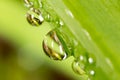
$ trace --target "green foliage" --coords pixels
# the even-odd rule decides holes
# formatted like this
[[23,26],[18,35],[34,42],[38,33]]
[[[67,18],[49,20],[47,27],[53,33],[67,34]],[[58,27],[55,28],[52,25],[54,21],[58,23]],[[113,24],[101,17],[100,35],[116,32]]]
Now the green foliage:
[[[28,24],[27,23],[24,15],[26,12],[25,8],[21,7],[24,5],[22,3],[18,5],[19,4],[15,1],[0,1],[0,9],[2,10],[0,13],[0,34],[4,35],[5,36],[11,40],[20,47],[22,47],[27,44],[31,44],[33,45],[32,49],[28,48],[29,49],[36,52],[35,54],[31,53],[35,58],[39,57],[47,62],[48,61],[53,65],[54,65],[60,69],[62,69],[64,73],[75,76],[75,80],[82,79],[77,75],[73,73],[72,74],[71,65],[70,67],[72,60],[73,62],[73,57],[67,60],[62,62],[58,62],[58,63],[51,60],[49,60],[44,56],[42,48],[42,42],[44,38],[44,37],[48,32],[57,27],[55,23],[59,19],[63,21],[66,29],[62,29],[62,33],[65,33],[67,36],[72,38],[76,40],[80,46],[75,48],[79,49],[77,50],[76,50],[74,54],[70,54],[75,57],[81,54],[82,53],[81,49],[86,51],[89,55],[94,55],[96,64],[95,67],[95,76],[92,80],[119,80],[120,78],[120,66],[119,64],[120,60],[119,56],[120,50],[120,42],[119,44],[120,38],[120,24],[119,26],[120,20],[120,9],[119,0],[42,0],[43,2],[43,9],[38,6],[40,4],[34,3],[37,5],[34,7],[40,9],[46,21],[41,25],[38,27],[33,27]],[[47,20],[46,16],[45,16],[48,12],[51,16],[51,20]],[[63,66],[67,64],[68,64],[65,68],[65,70]]]

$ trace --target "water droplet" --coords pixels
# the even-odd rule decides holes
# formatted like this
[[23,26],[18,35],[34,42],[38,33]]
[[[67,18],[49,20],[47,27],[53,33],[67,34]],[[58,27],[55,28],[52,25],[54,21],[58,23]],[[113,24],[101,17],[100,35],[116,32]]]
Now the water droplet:
[[39,3],[39,7],[42,8],[43,6],[43,5],[41,0],[38,0]]
[[92,80],[94,77],[96,73],[95,68],[96,70],[96,59],[94,55],[90,54],[88,57],[88,63],[86,67],[86,72],[89,76],[89,79]]
[[44,51],[47,55],[48,56],[52,59],[57,60],[62,60],[67,58],[67,55],[64,49],[63,50],[63,46],[58,37],[55,31],[50,31],[46,36],[46,37],[43,42],[43,49]]
[[33,2],[32,2],[28,0],[24,0],[25,6],[29,8],[32,7],[33,7]]
[[26,18],[29,23],[34,26],[39,26],[41,23],[42,25],[42,23],[44,20],[42,16],[40,11],[39,10],[34,8],[30,8],[30,9],[27,13]]
[[88,60],[91,65],[94,61],[93,58],[89,57]]
[[61,19],[59,23],[62,27],[64,24],[64,23]]
[[31,7],[37,8],[41,8],[42,6],[41,1],[39,0],[24,0],[25,6],[28,8],[33,8]]
[[86,57],[84,55],[80,55],[79,59],[81,60],[79,61],[86,62]]
[[96,72],[95,71],[96,67],[96,63],[95,58],[92,54],[89,54],[85,52],[86,53],[82,53],[77,57],[76,57],[74,62],[72,64],[73,71],[81,75],[88,75],[88,80],[94,79],[92,78],[94,77]]
[[74,72],[80,74],[80,75],[84,75],[85,73],[84,68],[85,70],[85,66],[84,63],[80,63],[80,62],[75,60],[74,62],[73,60],[72,67],[72,68]]
[[52,19],[50,14],[46,13],[45,18],[46,21],[50,22]]
[[88,61],[89,65],[96,66],[96,59],[94,55],[92,54],[91,53],[88,57]]
[[87,73],[89,77],[88,80],[93,80],[95,76],[96,73],[95,70],[91,70],[93,69],[89,70],[88,69]]
[[56,20],[55,24],[56,23],[59,27],[62,27],[64,24],[65,23],[61,20]]
[[87,61],[87,56],[81,54],[77,59],[76,57],[76,60],[72,63],[72,67],[75,72],[81,75],[87,73],[85,72]]
[[95,71],[94,70],[90,70],[90,75],[94,76],[95,75]]

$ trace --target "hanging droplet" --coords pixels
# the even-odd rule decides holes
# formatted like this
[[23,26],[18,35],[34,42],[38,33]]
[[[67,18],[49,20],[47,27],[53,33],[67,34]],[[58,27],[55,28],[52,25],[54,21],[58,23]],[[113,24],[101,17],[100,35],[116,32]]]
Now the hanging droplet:
[[46,37],[43,42],[43,49],[47,56],[48,56],[52,59],[57,60],[62,60],[67,58],[67,55],[64,49],[63,50],[63,46],[57,35],[55,31],[50,31],[46,36]]
[[39,26],[41,23],[42,25],[42,23],[44,20],[42,16],[40,11],[39,10],[34,8],[30,8],[30,9],[27,14],[26,17],[27,21],[32,25],[35,26]]
[[31,7],[37,8],[42,7],[41,1],[39,0],[24,0],[25,6],[28,8],[33,8]]
[[85,69],[85,65],[82,63],[77,62],[79,61],[73,61],[72,66],[73,71],[78,74],[83,75],[85,74],[84,67]]
[[87,62],[87,57],[85,55],[81,55],[74,61],[73,61],[72,65],[73,71],[81,75],[85,74],[86,73],[85,70]]
[[25,6],[29,8],[32,7],[33,7],[33,3],[31,2],[29,1],[31,0],[24,0]]

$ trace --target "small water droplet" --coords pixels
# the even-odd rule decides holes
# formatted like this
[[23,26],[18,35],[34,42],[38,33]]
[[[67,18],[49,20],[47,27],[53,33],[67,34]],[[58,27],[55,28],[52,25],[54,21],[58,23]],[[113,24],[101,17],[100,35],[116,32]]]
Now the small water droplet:
[[61,20],[56,20],[55,24],[56,23],[59,27],[62,27],[64,24],[65,23]]
[[45,18],[46,21],[50,22],[51,21],[51,17],[50,14],[46,13]]
[[82,56],[80,56],[80,60],[83,60],[85,58]]
[[85,70],[84,72],[85,67],[84,63],[80,63],[80,62],[75,60],[74,62],[73,60],[72,67],[73,71],[78,74],[83,75],[85,74]]
[[96,67],[96,63],[95,58],[93,55],[86,52],[85,53],[81,53],[78,57],[76,57],[74,62],[72,64],[73,71],[79,74],[80,75],[88,75],[88,80],[94,79],[92,78],[95,76],[96,72],[95,71]]
[[93,58],[89,57],[88,60],[91,65],[94,61]]
[[41,14],[41,12],[37,9],[33,8],[29,8],[31,9],[27,12],[26,18],[29,23],[34,26],[39,26],[41,24],[43,24],[41,23],[45,20],[44,19]]
[[89,70],[88,69],[87,73],[89,77],[88,80],[93,80],[95,76],[96,73],[95,70],[91,70],[93,69]]
[[67,58],[67,55],[64,49],[63,50],[63,46],[58,37],[55,31],[50,31],[46,36],[46,37],[43,42],[43,49],[47,56],[48,56],[52,59],[57,60],[62,60]]
[[86,72],[89,76],[89,79],[92,80],[94,77],[96,73],[95,68],[96,70],[96,59],[94,55],[92,54],[91,53],[88,57],[88,64],[86,68]]
[[87,56],[83,55],[81,55],[77,58],[76,59],[72,64],[72,67],[75,72],[81,75],[87,73],[85,72],[87,61]]
[[93,76],[95,75],[95,71],[94,70],[90,70],[90,75]]
[[94,55],[92,54],[91,53],[88,57],[88,61],[89,65],[95,66],[96,62],[96,59]]
[[32,7],[33,7],[33,3],[29,0],[24,0],[25,6],[29,8]]
[[62,27],[64,24],[64,23],[61,19],[59,23]]
[[24,0],[24,3],[27,8],[33,8],[31,7],[37,8],[41,8],[42,4],[40,2],[42,1],[38,0]]
[[43,6],[43,5],[41,0],[38,0],[39,3],[39,7],[42,8]]

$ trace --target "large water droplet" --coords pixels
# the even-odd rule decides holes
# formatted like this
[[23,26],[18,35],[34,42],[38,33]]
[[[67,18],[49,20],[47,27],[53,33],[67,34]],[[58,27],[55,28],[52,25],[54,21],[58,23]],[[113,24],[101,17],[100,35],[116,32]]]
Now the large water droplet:
[[43,47],[44,51],[47,55],[48,56],[52,59],[57,60],[62,60],[67,58],[67,55],[64,49],[63,50],[63,46],[57,35],[55,31],[50,31],[46,36],[46,37],[43,42]]
[[34,8],[30,8],[30,9],[27,13],[26,18],[29,23],[34,26],[39,26],[41,23],[42,25],[42,23],[44,20],[42,16],[40,11],[39,10]]

